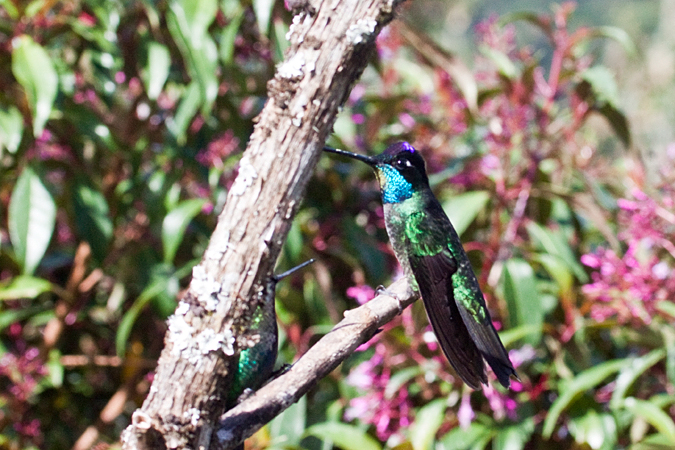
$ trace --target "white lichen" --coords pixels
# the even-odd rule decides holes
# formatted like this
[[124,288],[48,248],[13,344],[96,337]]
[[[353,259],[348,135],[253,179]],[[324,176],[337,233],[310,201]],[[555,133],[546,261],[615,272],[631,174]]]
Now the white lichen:
[[289,29],[285,36],[286,40],[290,41],[292,35],[295,30],[296,26],[297,26],[302,22],[303,18],[303,14],[301,13],[299,14],[298,14],[293,17],[291,25],[290,24]]
[[365,36],[369,35],[373,33],[377,25],[377,21],[370,19],[360,19],[347,30],[346,35],[347,39],[354,45],[361,43],[365,40]]
[[231,331],[227,330],[229,333],[216,333],[213,329],[207,328],[198,334],[195,338],[195,345],[201,355],[205,355],[222,349],[228,355],[230,351],[229,349],[233,347],[234,340]]
[[278,75],[282,78],[291,79],[302,78],[304,75],[303,68],[305,64],[305,58],[303,53],[299,52],[294,55],[287,61],[279,65],[277,71]]
[[184,412],[183,415],[186,418],[190,420],[190,424],[193,426],[197,426],[199,422],[201,411],[198,409],[193,407]]
[[[206,253],[205,258],[209,260],[215,261],[219,261],[224,255],[225,251],[224,249],[210,248],[209,248]],[[227,244],[225,244],[225,249],[227,246]]]
[[175,311],[175,315],[184,316],[189,310],[189,305],[187,302],[181,301]]
[[314,73],[316,68],[316,62],[314,59],[310,59],[312,60],[307,61],[306,65],[306,69],[307,73]]
[[219,301],[219,295],[221,290],[221,286],[211,274],[207,273],[201,265],[198,265],[193,268],[193,276],[191,286],[192,290],[197,296],[199,303],[208,311],[216,311]]
[[185,320],[184,315],[173,315],[168,318],[169,341],[173,343],[172,353],[177,356],[190,347],[192,336],[194,329]]
[[247,188],[251,186],[258,175],[255,169],[246,156],[244,156],[240,161],[238,174],[233,185],[232,186],[230,192],[234,195],[238,196],[243,194]]

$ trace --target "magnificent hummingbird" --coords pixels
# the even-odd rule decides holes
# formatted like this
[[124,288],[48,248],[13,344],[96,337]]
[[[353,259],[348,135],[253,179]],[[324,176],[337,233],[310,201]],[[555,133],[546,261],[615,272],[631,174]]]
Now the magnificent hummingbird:
[[250,329],[259,335],[259,340],[253,346],[240,351],[237,365],[227,397],[228,408],[233,407],[239,400],[240,396],[249,390],[254,391],[261,387],[266,381],[272,377],[278,351],[278,331],[275,307],[275,299],[276,285],[281,279],[314,262],[315,260],[311,259],[281,274],[270,276],[261,294],[260,302],[255,308]]
[[324,146],[325,151],[359,160],[374,168],[380,185],[386,227],[394,252],[411,284],[421,295],[428,318],[442,350],[461,379],[473,389],[481,389],[481,384],[487,384],[485,361],[489,364],[501,384],[505,387],[510,386],[510,376],[518,376],[494,327],[477,279],[455,229],[431,190],[422,156],[408,142],[400,142],[390,146],[378,156],[370,157]]

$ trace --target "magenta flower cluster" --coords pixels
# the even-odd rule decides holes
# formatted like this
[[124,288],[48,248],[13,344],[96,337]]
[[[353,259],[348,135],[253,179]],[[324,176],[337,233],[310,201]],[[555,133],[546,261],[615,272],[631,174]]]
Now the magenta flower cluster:
[[649,324],[658,311],[657,306],[662,301],[672,302],[675,297],[675,279],[672,275],[675,261],[675,197],[673,190],[666,190],[659,201],[636,188],[632,193],[632,199],[618,199],[619,213],[618,221],[620,229],[618,237],[625,250],[621,250],[600,247],[590,253],[582,255],[581,262],[594,270],[592,274],[592,283],[585,285],[582,290],[592,302],[590,309],[591,317],[595,320],[601,322],[613,317],[622,323],[638,323]]
[[34,443],[41,441],[41,425],[38,419],[31,417],[30,408],[30,399],[40,391],[40,383],[48,373],[48,371],[37,347],[29,347],[21,337],[22,328],[20,324],[16,323],[9,326],[9,336],[15,338],[15,351],[6,351],[0,358],[0,384],[3,388],[0,394],[0,402],[4,405],[0,412],[0,421],[8,420],[13,426],[14,432],[22,438]]
[[386,390],[392,375],[391,365],[384,363],[390,351],[385,344],[380,342],[374,346],[375,353],[372,358],[358,365],[347,377],[347,383],[365,392],[365,395],[351,399],[344,415],[345,419],[349,421],[356,419],[374,426],[378,438],[384,441],[399,434],[412,423],[413,406],[407,389],[397,389],[393,392]]

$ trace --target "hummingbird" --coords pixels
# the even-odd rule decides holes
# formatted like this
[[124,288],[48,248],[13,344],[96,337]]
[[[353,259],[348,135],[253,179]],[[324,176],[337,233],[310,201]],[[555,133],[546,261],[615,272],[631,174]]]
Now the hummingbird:
[[388,147],[383,153],[374,157],[357,154],[324,146],[325,151],[362,161],[374,168],[379,182],[384,211],[385,225],[395,254],[413,289],[420,293],[430,323],[443,352],[461,379],[473,389],[480,390],[487,381],[485,362],[489,364],[501,384],[508,389],[510,385],[510,376],[518,376],[494,327],[477,279],[456,231],[430,188],[423,157],[408,142],[399,142]]
[[275,293],[277,283],[284,278],[314,262],[313,258],[283,273],[270,276],[261,294],[261,299],[254,312],[250,330],[258,333],[260,337],[258,342],[254,346],[240,350],[238,361],[227,398],[228,409],[235,405],[243,394],[259,389],[264,383],[272,377],[278,351],[278,330],[275,306]]

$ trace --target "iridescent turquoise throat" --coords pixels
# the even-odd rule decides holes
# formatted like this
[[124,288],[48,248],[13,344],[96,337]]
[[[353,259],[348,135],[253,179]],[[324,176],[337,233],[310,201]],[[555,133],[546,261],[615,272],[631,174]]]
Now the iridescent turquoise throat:
[[412,197],[413,193],[413,186],[394,168],[388,165],[378,165],[377,168],[381,176],[385,178],[385,183],[383,183],[383,203],[399,203]]

